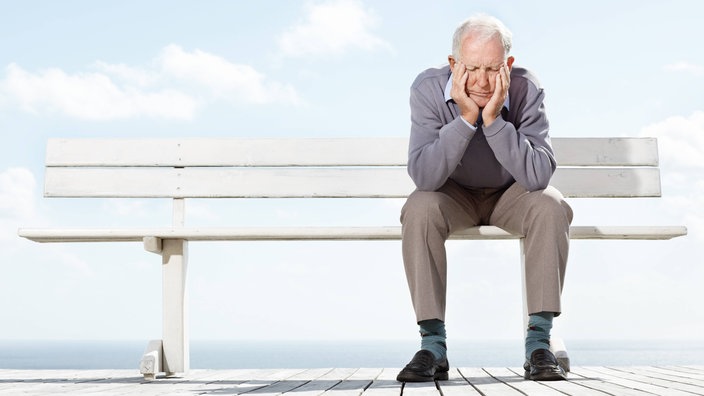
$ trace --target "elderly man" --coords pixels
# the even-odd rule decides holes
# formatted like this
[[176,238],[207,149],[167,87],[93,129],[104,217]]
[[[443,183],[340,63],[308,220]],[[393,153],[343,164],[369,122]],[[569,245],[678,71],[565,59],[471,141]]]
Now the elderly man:
[[[397,376],[399,382],[447,380],[449,367],[447,356],[445,321],[447,264],[445,242],[451,233],[473,226],[490,224],[525,236],[525,273],[529,322],[525,340],[526,380],[561,380],[567,377],[548,348],[553,317],[561,313],[560,301],[569,247],[569,228],[573,213],[560,192],[549,185],[556,163],[550,141],[549,126],[543,103],[544,93],[535,76],[525,68],[513,67],[514,59],[510,54],[511,32],[496,18],[480,15],[469,19],[456,29],[448,65],[423,71],[412,84],[410,99],[412,127],[410,137],[408,171],[417,188],[409,197],[401,212],[403,260],[412,301],[421,335],[421,349]],[[475,322],[481,326],[487,319],[476,317]]]

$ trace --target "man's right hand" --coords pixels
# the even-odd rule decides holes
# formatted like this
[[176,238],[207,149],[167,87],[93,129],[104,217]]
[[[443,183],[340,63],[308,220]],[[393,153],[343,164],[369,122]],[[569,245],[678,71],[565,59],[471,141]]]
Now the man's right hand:
[[459,62],[455,62],[452,72],[453,83],[452,83],[451,96],[458,106],[462,117],[472,125],[476,125],[480,110],[477,104],[469,96],[466,89],[467,82],[469,75],[465,65]]

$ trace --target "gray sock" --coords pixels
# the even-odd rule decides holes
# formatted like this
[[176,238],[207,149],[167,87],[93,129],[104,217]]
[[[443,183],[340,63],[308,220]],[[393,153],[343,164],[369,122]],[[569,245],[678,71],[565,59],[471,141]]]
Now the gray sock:
[[529,316],[528,328],[526,333],[525,348],[526,359],[530,359],[531,354],[536,350],[541,349],[549,349],[550,343],[550,332],[552,328],[552,323],[554,315],[552,312],[540,312]]
[[447,352],[446,339],[446,334],[444,322],[436,319],[419,321],[421,338],[421,349],[428,350],[432,352],[437,360],[445,357]]

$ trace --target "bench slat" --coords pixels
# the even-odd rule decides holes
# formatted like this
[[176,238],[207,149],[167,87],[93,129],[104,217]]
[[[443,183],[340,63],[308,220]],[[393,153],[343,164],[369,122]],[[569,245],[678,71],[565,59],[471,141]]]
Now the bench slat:
[[658,154],[657,139],[653,138],[552,138],[552,144],[559,166],[658,166]]
[[[299,240],[399,240],[401,236],[401,226],[392,226],[388,227],[253,227],[231,228],[157,228],[95,229],[91,228],[61,229],[23,228],[17,233],[22,237],[38,242],[119,242],[142,241],[147,237],[166,239],[186,239],[192,241],[232,241]],[[571,226],[571,239],[645,239],[649,240],[660,239],[669,239],[687,234],[686,226]],[[494,226],[479,226],[452,235],[449,239],[470,240],[519,239],[521,235],[514,235]]]
[[47,148],[46,166],[168,166],[185,167],[236,166],[405,166],[408,154],[408,138],[280,138],[276,139],[220,138],[192,139],[50,139]]
[[568,197],[589,198],[594,197],[604,198],[613,197],[661,197],[660,172],[658,168],[558,168],[550,182]]
[[[50,139],[47,144],[46,166],[53,166],[276,166],[405,166],[407,159],[408,137],[375,138],[295,138],[273,139],[209,138],[175,139]],[[658,166],[657,140],[653,138],[553,138],[552,143],[559,166]]]
[[[415,188],[404,167],[389,168],[188,168],[184,169],[168,168],[47,168],[45,176],[45,197],[156,197],[207,198],[245,197],[249,198],[268,197],[375,197],[398,198],[407,197]],[[568,197],[660,197],[660,178],[658,168],[559,168],[553,178],[552,184]]]

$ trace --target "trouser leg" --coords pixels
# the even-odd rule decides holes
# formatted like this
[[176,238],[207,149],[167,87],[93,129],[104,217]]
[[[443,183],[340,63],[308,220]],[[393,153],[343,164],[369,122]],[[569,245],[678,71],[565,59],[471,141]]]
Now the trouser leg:
[[561,311],[561,297],[569,248],[569,227],[572,220],[572,210],[558,190],[552,187],[537,191],[529,192],[516,183],[509,188],[501,197],[495,207],[490,222],[511,232],[522,233],[525,237],[525,271],[528,314],[543,312],[553,312],[557,316]]
[[470,194],[450,180],[439,190],[434,192],[416,191],[411,194],[403,208],[401,216],[402,230],[402,251],[405,270],[412,301],[417,321],[433,319],[445,320],[447,273],[447,264],[445,242],[452,232],[478,224],[479,219],[477,215]]

